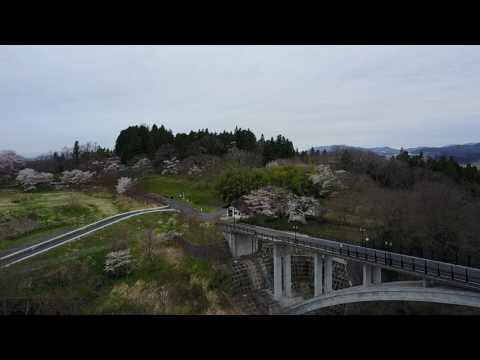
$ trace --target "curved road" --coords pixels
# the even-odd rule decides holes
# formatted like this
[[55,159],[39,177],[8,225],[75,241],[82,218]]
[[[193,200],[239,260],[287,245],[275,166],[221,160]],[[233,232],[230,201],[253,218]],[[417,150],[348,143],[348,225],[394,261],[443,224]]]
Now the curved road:
[[84,226],[74,230],[41,242],[0,256],[0,267],[6,267],[47,251],[85,236],[121,221],[123,221],[132,217],[150,213],[161,212],[178,212],[174,209],[170,209],[167,205],[162,207],[152,208],[130,211],[125,213],[117,214],[112,216]]
[[194,208],[184,201],[178,199],[174,199],[164,196],[150,193],[148,196],[156,198],[163,203],[171,207],[180,211],[188,217],[202,221],[217,222],[220,218],[226,214],[226,210],[222,208],[216,210],[212,212],[201,212]]

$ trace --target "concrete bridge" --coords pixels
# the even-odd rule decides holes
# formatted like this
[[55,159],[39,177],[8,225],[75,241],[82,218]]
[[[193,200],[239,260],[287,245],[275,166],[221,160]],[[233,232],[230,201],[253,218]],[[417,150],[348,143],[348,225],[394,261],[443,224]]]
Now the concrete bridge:
[[[301,314],[331,306],[350,303],[374,301],[415,301],[480,307],[480,269],[386,251],[335,241],[245,224],[223,224],[223,231],[233,256],[238,257],[256,253],[264,242],[271,244],[273,248],[273,298],[284,305],[284,312],[294,314]],[[294,296],[292,289],[292,257],[298,255],[311,257],[313,261],[313,283],[314,293],[313,298],[306,300]],[[353,262],[361,264],[363,272],[362,285],[334,291],[332,286],[334,262],[346,263]],[[406,274],[421,281],[382,282],[382,272],[386,270]]]

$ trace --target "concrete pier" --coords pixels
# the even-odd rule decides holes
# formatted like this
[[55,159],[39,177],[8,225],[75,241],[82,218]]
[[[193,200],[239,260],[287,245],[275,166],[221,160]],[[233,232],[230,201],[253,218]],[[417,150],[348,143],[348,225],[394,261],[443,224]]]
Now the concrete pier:
[[273,283],[274,297],[277,301],[281,298],[283,294],[282,283],[282,249],[276,244],[274,244],[273,249],[273,261],[274,279]]
[[371,265],[367,264],[363,264],[363,281],[362,285],[365,287],[367,287],[371,285],[372,281],[372,269]]
[[333,291],[333,286],[332,288],[333,280],[333,258],[330,256],[325,256],[324,260],[324,264],[325,270],[324,268],[325,273],[324,282],[324,292],[327,294]]
[[323,294],[323,259],[322,255],[318,254],[314,254],[313,258],[314,262],[314,296],[319,296]]
[[363,264],[363,287],[367,287],[373,284],[381,284],[382,282],[382,271],[381,267],[375,266],[368,264]]
[[375,266],[373,267],[372,268],[372,281],[374,284],[378,284],[382,283],[382,270],[380,267],[376,266]]
[[284,266],[285,270],[284,273],[285,279],[284,277],[285,293],[286,297],[291,298],[292,296],[292,259],[291,255],[287,254],[283,257],[284,261]]
[[258,239],[245,235],[229,233],[230,234],[226,235],[229,247],[233,257],[237,257],[246,255],[250,255],[254,253],[258,250]]

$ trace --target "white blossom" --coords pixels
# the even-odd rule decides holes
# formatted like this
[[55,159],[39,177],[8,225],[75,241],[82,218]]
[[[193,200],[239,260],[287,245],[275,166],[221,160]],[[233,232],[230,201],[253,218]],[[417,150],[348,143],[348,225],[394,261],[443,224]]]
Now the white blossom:
[[118,183],[117,184],[116,189],[119,194],[123,194],[124,193],[133,185],[134,185],[134,181],[130,178],[126,177],[122,177],[118,179]]
[[25,159],[13,151],[7,150],[3,150],[5,151],[0,151],[0,174],[13,174],[24,167],[25,167],[26,163]]
[[17,175],[16,179],[24,188],[29,190],[34,189],[37,185],[42,184],[50,184],[54,178],[53,174],[44,172],[38,172],[30,168],[25,168],[27,169],[20,170]]
[[131,258],[130,249],[125,249],[127,250],[122,250],[114,252],[110,252],[106,257],[105,266],[104,268],[105,272],[109,273],[116,276],[123,275],[129,272],[131,263]]
[[82,171],[77,169],[75,169],[71,171],[66,171],[62,172],[60,179],[63,183],[68,184],[83,184],[87,183],[92,179],[95,174],[95,172],[86,171]]

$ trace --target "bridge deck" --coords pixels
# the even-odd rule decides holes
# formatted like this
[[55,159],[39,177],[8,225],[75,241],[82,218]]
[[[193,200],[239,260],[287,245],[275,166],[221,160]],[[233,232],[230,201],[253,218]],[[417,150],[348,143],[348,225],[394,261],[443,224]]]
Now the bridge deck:
[[447,284],[475,290],[480,290],[480,269],[452,264],[444,262],[376,249],[314,237],[302,234],[293,234],[288,232],[250,225],[242,224],[224,224],[224,228],[226,232],[248,235],[253,236],[264,241],[296,247],[338,257],[347,260],[370,264],[383,268],[412,275],[435,280]]

